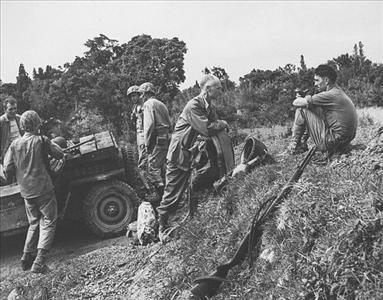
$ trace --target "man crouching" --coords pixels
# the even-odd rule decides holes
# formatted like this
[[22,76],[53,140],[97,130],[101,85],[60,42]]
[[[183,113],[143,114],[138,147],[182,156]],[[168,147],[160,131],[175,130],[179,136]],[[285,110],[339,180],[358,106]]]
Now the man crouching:
[[[21,264],[23,271],[30,269],[35,273],[43,273],[47,270],[46,261],[46,256],[53,242],[56,227],[57,215],[57,203],[54,192],[54,187],[44,161],[43,153],[48,153],[57,159],[61,159],[65,156],[60,148],[49,140],[47,137],[38,135],[38,131],[41,121],[39,116],[33,109],[22,113],[20,120],[20,125],[25,132],[23,136],[13,141],[10,146],[5,156],[4,163],[5,175],[9,178],[15,175],[20,188],[21,195],[24,199],[29,226],[25,242]],[[46,151],[42,150],[45,146]]]

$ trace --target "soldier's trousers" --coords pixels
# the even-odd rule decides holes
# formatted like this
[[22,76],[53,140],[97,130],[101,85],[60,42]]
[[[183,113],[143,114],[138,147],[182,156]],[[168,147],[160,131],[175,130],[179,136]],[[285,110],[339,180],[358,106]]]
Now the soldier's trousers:
[[34,198],[24,199],[29,226],[24,247],[24,252],[36,252],[37,249],[49,250],[52,245],[55,233],[57,220],[57,203],[53,189],[52,191],[44,195]]
[[157,207],[157,210],[160,215],[167,216],[172,212],[176,211],[189,185],[189,181],[191,173],[191,170],[185,171],[178,168],[172,163],[168,161],[166,171],[166,183],[164,193],[159,207]]
[[308,131],[309,135],[319,150],[323,152],[329,151],[330,152],[334,152],[348,145],[352,140],[355,136],[355,132],[349,136],[340,136],[331,131],[325,121],[322,109],[319,107],[315,107],[310,109],[304,108],[298,108],[295,113],[295,117],[293,129],[293,138],[300,139],[300,137],[304,135],[306,129]]
[[137,132],[137,139],[138,157],[138,166],[139,170],[147,171],[147,153],[144,141],[144,137],[142,132]]
[[162,171],[165,165],[166,161],[166,157],[168,149],[169,142],[165,139],[164,143],[157,143],[152,150],[147,152],[147,171],[148,181],[156,187],[160,187],[164,186],[164,180],[162,176]]

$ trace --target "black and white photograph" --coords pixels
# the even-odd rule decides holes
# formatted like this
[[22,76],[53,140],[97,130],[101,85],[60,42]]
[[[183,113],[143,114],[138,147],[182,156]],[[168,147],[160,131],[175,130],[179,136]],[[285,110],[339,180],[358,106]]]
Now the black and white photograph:
[[139,300],[383,300],[383,1],[235,1],[26,0],[0,0],[0,299],[15,300],[82,299]]

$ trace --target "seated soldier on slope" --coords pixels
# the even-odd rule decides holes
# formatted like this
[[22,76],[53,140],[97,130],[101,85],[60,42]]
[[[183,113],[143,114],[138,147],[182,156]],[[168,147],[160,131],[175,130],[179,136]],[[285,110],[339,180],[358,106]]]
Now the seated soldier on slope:
[[328,65],[319,65],[316,69],[314,75],[315,86],[319,93],[312,96],[307,96],[304,98],[299,97],[293,101],[293,105],[298,108],[295,113],[292,140],[288,148],[289,153],[293,154],[297,153],[300,149],[307,149],[306,140],[301,141],[307,127],[309,135],[319,150],[327,153],[330,158],[334,153],[342,151],[355,138],[358,121],[356,110],[351,100],[336,83],[337,75],[336,71]]

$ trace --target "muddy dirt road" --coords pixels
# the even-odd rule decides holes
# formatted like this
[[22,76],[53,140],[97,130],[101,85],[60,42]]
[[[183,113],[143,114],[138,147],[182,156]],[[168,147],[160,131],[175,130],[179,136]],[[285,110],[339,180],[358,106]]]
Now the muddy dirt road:
[[[99,238],[88,231],[83,224],[79,222],[73,223],[63,223],[58,226],[53,247],[48,256],[48,265],[54,268],[55,264],[63,261],[69,258],[75,257],[91,251],[97,249],[113,245],[125,245],[130,242],[125,236],[104,240]],[[24,245],[25,233],[7,237],[2,237],[0,241],[0,281],[5,278],[11,275],[23,272],[20,266],[20,260]]]

